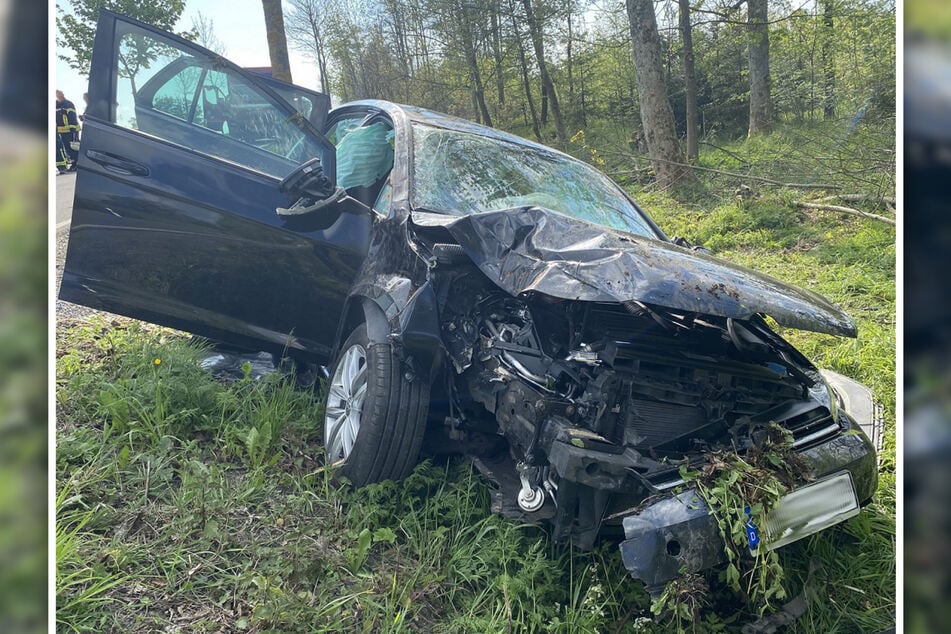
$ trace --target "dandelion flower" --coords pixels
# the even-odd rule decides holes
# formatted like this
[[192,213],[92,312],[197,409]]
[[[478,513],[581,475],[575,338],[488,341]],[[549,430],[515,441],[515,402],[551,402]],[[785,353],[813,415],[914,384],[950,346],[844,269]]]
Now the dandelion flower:
[[153,362],[155,366],[156,365],[157,366],[161,364],[161,359],[159,358],[155,358]]

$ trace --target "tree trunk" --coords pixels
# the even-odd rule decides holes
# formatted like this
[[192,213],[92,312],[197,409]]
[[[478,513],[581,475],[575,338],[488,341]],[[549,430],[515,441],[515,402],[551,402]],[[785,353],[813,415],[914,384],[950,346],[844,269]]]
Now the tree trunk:
[[510,16],[518,52],[523,85],[530,114],[533,132],[538,142],[542,141],[538,117],[531,89],[531,84],[528,73],[527,61],[520,31],[515,14],[514,7],[510,5]]
[[567,31],[566,54],[566,66],[568,85],[568,107],[569,113],[573,113],[575,106],[573,72],[573,60],[572,55],[573,33],[572,22],[573,2],[568,0],[567,7]]
[[329,96],[331,92],[326,55],[322,41],[317,46],[318,67],[320,75],[321,92]]
[[391,1],[386,3],[387,10],[391,17],[393,30],[393,37],[401,72],[404,78],[409,78],[412,74],[412,58],[410,53],[410,49],[407,37],[404,12],[405,8],[401,2]]
[[[469,70],[473,103],[481,114],[482,123],[489,127],[494,127],[485,100],[485,91],[471,35],[469,31],[470,25],[461,23],[459,25],[465,57]],[[463,23],[468,16],[462,12]]]
[[449,21],[447,25],[454,33],[454,38],[462,51],[469,77],[469,89],[474,111],[482,124],[492,127],[493,123],[485,101],[485,89],[479,65],[473,28],[479,22],[474,9],[463,0],[456,0],[449,8],[448,15]]
[[[579,61],[579,79],[581,119],[582,127],[587,127],[586,96],[585,69],[583,61]],[[583,60],[584,56],[580,58]]]
[[823,107],[824,119],[829,120],[835,118],[835,71],[833,47],[834,43],[834,13],[832,0],[823,0],[823,29],[820,55],[823,77]]
[[502,38],[499,10],[499,0],[492,0],[490,8],[491,14],[492,43],[495,66],[497,99],[500,112],[505,103],[505,85],[503,71]]
[[690,9],[689,0],[678,0],[680,11],[680,25],[683,41],[683,56],[686,102],[686,154],[689,162],[697,160],[699,153],[698,146],[697,107],[697,89],[691,26],[690,21]]
[[543,82],[540,88],[540,98],[541,102],[540,121],[541,125],[544,126],[548,124],[548,98],[545,85]]
[[532,0],[522,0],[526,15],[526,19],[529,29],[531,38],[536,55],[536,59],[543,89],[543,98],[547,97],[555,123],[558,140],[562,144],[566,144],[568,139],[556,91],[544,57],[544,44],[541,24],[532,7]]
[[691,169],[683,166],[684,159],[678,143],[672,111],[666,89],[661,44],[652,0],[626,0],[626,4],[631,34],[640,109],[648,150],[658,184],[666,188],[694,179]]
[[291,83],[292,81],[282,9],[281,0],[262,0],[271,66],[272,76],[276,79]]
[[320,80],[320,91],[329,95],[331,90],[330,85],[330,75],[328,70],[329,44],[329,0],[291,0],[290,5],[292,9],[285,22],[285,30],[287,39],[292,43],[302,48],[317,64]]
[[530,113],[533,132],[537,140],[541,143],[542,139],[538,116],[531,89],[531,84],[528,77],[527,66],[524,49],[519,41],[518,47],[520,56],[523,85],[526,95],[526,99]]
[[770,102],[768,15],[767,0],[748,0],[748,33],[750,96],[750,111],[748,137],[758,134],[768,134],[770,130],[771,113]]

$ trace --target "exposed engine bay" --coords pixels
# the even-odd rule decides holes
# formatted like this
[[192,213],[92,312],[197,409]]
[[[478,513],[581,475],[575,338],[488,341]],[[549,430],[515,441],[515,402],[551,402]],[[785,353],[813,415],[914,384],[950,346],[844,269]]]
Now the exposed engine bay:
[[[680,465],[702,462],[704,453],[720,449],[743,451],[762,439],[772,421],[792,431],[796,449],[821,442],[840,432],[829,391],[816,369],[757,316],[748,320],[675,312],[634,301],[614,304],[560,299],[537,293],[518,299],[498,289],[470,266],[461,268],[441,280],[442,335],[450,365],[443,403],[446,439],[470,455],[481,472],[497,485],[492,511],[523,521],[552,521],[554,539],[590,549],[599,532],[621,524],[616,515],[683,483],[679,475]],[[433,410],[441,406],[434,389]]]

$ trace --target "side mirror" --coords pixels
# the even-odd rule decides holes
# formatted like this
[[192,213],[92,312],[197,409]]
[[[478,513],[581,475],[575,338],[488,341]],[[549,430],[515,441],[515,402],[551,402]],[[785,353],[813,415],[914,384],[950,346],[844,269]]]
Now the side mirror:
[[316,212],[337,202],[347,193],[344,189],[335,186],[332,180],[325,174],[319,158],[313,158],[303,164],[283,179],[279,187],[280,191],[297,197],[296,202],[288,208],[277,207],[276,214],[284,216],[294,216]]
[[300,197],[308,197],[314,200],[320,200],[325,199],[333,195],[336,189],[332,177],[325,174],[320,158],[315,157],[302,164],[282,180],[279,187],[280,192]]

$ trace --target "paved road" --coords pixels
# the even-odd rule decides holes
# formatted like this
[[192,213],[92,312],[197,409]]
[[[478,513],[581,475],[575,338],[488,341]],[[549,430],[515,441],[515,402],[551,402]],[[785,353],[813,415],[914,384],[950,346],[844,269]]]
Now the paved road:
[[56,228],[58,233],[62,230],[67,229],[71,216],[76,177],[76,173],[69,173],[55,176],[56,182],[55,205],[56,203]]
[[[55,175],[55,178],[56,236],[55,262],[56,266],[56,290],[57,296],[62,276],[64,259],[67,250],[69,231],[76,177],[75,173]],[[57,299],[56,304],[57,319],[61,320],[65,318],[84,318],[97,312],[91,309]]]

